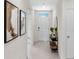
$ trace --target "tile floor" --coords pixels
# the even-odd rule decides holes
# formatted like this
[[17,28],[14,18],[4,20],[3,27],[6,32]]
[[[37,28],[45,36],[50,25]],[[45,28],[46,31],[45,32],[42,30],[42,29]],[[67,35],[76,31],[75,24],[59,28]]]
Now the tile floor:
[[32,47],[31,52],[31,59],[60,59],[58,53],[56,52],[52,52],[49,46],[49,42],[39,42],[35,43]]

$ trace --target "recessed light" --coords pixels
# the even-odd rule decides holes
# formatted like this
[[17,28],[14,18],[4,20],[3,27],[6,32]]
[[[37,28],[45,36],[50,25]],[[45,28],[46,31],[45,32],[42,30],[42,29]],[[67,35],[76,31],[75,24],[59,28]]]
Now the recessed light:
[[45,5],[45,3],[42,4]]

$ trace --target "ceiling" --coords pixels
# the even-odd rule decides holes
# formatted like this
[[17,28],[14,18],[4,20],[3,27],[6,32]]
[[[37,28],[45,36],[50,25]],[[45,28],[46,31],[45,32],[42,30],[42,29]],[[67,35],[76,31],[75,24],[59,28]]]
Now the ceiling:
[[45,6],[47,8],[54,8],[56,5],[58,1],[59,0],[30,0],[30,5],[31,3],[32,8],[39,8],[37,7],[42,8],[42,6]]

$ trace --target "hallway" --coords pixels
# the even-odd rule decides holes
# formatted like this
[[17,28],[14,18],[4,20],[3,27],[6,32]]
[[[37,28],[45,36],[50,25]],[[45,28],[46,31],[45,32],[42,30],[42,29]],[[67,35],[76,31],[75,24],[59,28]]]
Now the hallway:
[[[71,58],[70,59],[74,58],[74,45],[73,47],[74,41],[74,28],[73,30],[74,26],[74,18],[73,14],[74,16],[73,10],[74,12],[73,1],[75,0],[6,0],[5,3],[5,7],[4,5],[5,9],[5,41],[4,39],[5,46],[4,44],[5,48],[5,59],[67,59]],[[56,51],[53,50],[58,50]]]
[[56,52],[51,51],[49,46],[49,42],[44,42],[40,41],[42,42],[38,42],[33,45],[31,51],[31,58],[34,59],[60,59],[58,53]]

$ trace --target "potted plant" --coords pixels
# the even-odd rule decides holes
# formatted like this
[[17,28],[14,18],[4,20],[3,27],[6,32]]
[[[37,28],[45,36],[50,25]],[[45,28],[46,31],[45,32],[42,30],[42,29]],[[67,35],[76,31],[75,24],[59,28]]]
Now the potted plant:
[[51,27],[50,30],[51,31],[50,38],[52,40],[56,40],[56,35],[57,37],[56,31],[57,33],[57,28],[55,28]]

